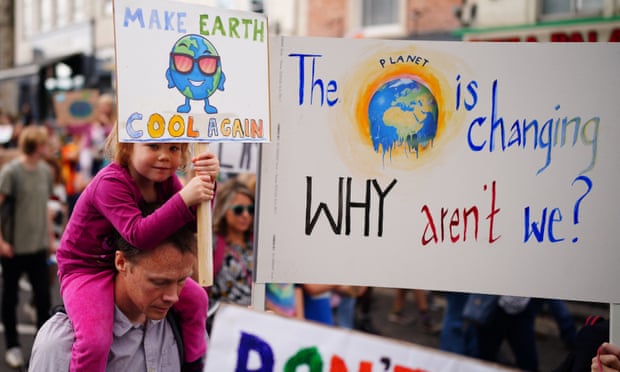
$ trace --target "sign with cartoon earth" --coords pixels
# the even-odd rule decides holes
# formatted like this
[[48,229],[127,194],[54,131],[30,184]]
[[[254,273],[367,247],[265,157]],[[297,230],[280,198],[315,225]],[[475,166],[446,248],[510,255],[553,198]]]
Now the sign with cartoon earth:
[[270,136],[268,61],[268,34],[266,17],[262,14],[207,7],[199,4],[164,0],[114,0],[114,17],[117,71],[118,131],[120,142],[160,141],[165,142],[269,142]]

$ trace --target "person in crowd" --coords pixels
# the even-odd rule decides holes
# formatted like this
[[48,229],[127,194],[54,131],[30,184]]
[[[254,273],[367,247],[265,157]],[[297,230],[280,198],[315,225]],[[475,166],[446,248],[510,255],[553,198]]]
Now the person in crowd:
[[[170,313],[173,305],[179,301],[189,282],[196,259],[196,241],[195,234],[188,226],[184,226],[149,249],[137,249],[118,235],[111,239],[111,248],[115,250],[114,257],[114,265],[116,273],[113,280],[114,314],[114,328],[108,331],[113,339],[110,353],[106,357],[105,371],[181,371],[181,359],[179,351],[185,349],[177,344],[181,341],[174,334],[174,324],[170,322]],[[66,313],[58,312],[45,323],[35,337],[29,365],[31,371],[69,371],[74,335],[74,329]],[[206,331],[204,327],[198,326],[195,333],[206,339]]]
[[62,144],[60,148],[60,157],[62,178],[65,184],[65,191],[67,198],[68,216],[71,216],[75,204],[84,186],[79,173],[79,145],[81,137],[80,133],[72,133],[71,129],[66,129],[63,138]]
[[558,299],[544,299],[542,306],[546,306],[553,317],[559,330],[562,339],[566,348],[570,350],[574,347],[577,330],[573,317],[565,301]]
[[219,301],[246,306],[251,305],[252,278],[254,267],[254,253],[253,236],[254,214],[254,192],[233,177],[218,185],[213,216],[213,232],[214,236],[213,265],[214,278],[213,285],[209,288],[210,298],[213,304]]
[[[396,291],[393,304],[389,314],[388,315],[388,321],[403,325],[411,324],[415,322],[415,318],[412,316],[408,316],[403,312],[407,294],[410,291],[407,289],[397,288]],[[418,289],[414,289],[413,291],[415,298],[415,302],[418,309],[420,322],[427,330],[431,330],[433,327],[432,319],[430,314],[427,296],[427,291]]]
[[300,286],[292,283],[267,283],[265,286],[265,309],[276,314],[287,317],[291,317],[299,319],[304,319],[303,297],[303,291]]
[[[265,288],[265,310],[287,317],[292,317],[304,319],[303,304],[303,293],[301,287],[293,283],[266,283]],[[246,173],[241,173],[235,176],[236,181],[246,186],[248,190],[252,193],[252,199],[255,199],[257,179],[255,173],[248,172]],[[231,220],[231,227],[236,224]]]
[[333,292],[337,286],[329,284],[318,284],[306,283],[308,284],[301,284],[303,291],[304,315],[306,320],[309,320],[332,326],[335,325],[332,310],[331,299]]
[[0,127],[2,130],[0,140],[1,138],[1,147],[4,149],[16,149],[20,132],[23,127],[17,120],[14,115],[11,114],[4,111],[0,108]]
[[373,287],[366,287],[366,289],[359,297],[356,301],[357,314],[355,324],[355,329],[368,333],[373,334],[380,334],[379,330],[375,327],[372,321],[371,313],[373,301],[374,300],[373,293]]
[[528,371],[538,371],[538,355],[535,334],[535,319],[542,305],[542,300],[534,298],[511,296],[500,296],[493,314],[485,324],[477,326],[478,357],[484,360],[495,362],[501,362],[498,358],[499,350],[503,340],[507,341],[513,353],[517,368]]
[[24,127],[33,124],[34,120],[34,116],[32,110],[32,108],[29,102],[23,102],[20,109],[19,116],[19,124]]
[[116,121],[116,108],[114,96],[106,92],[98,97],[95,109],[96,119],[86,125],[81,126],[83,129],[73,131],[79,146],[78,163],[78,190],[83,189],[100,169],[107,165],[107,161],[104,155],[105,140],[110,133]]
[[[54,243],[50,249],[47,262],[49,274],[49,279],[50,291],[54,288],[57,277],[57,269],[55,253],[60,241],[67,219],[67,206],[64,185],[61,178],[60,165],[58,159],[48,155],[45,160],[49,166],[54,180],[54,188],[51,196],[47,203],[50,222],[54,239]],[[24,303],[22,309],[34,325],[37,323],[37,316],[35,300],[31,297],[31,301]]]
[[338,326],[349,329],[355,329],[356,311],[356,306],[357,298],[363,295],[367,288],[364,286],[338,286],[332,294],[332,300],[334,316],[334,323]]
[[18,282],[23,273],[27,274],[32,287],[36,311],[38,328],[46,321],[51,304],[51,296],[47,263],[49,251],[54,248],[54,238],[48,214],[48,203],[53,191],[53,176],[46,162],[48,137],[45,128],[38,126],[29,126],[21,132],[19,139],[20,156],[3,166],[0,172],[0,204],[13,203],[12,213],[2,215],[8,220],[12,215],[13,229],[0,230],[0,254],[1,258],[3,291],[2,296],[2,320],[5,330],[6,351],[5,360],[10,367],[17,368],[24,365],[24,358],[18,337],[16,319],[16,308],[18,304]]
[[305,319],[310,320],[328,325],[337,325],[349,328],[353,328],[350,324],[354,322],[354,314],[348,313],[337,324],[337,319],[335,319],[332,303],[332,299],[334,295],[339,293],[351,296],[356,295],[357,288],[351,286],[345,285],[317,284],[308,283],[301,285],[303,292],[303,302]]
[[[113,129],[105,144],[112,162],[98,173],[83,191],[78,200],[66,226],[57,254],[61,295],[76,336],[72,348],[71,371],[104,371],[108,354],[112,343],[112,332],[114,320],[113,252],[109,247],[109,238],[115,230],[133,246],[147,250],[153,248],[156,243],[188,223],[196,224],[195,205],[212,200],[214,193],[214,181],[219,171],[219,161],[213,153],[207,152],[197,155],[192,162],[197,175],[183,187],[176,174],[178,168],[189,165],[188,143],[118,143],[117,131]],[[187,369],[200,370],[207,344],[198,329],[206,326],[208,300],[205,290],[194,281],[189,280],[175,308],[180,317],[184,340]],[[158,210],[147,216],[141,216],[140,205],[155,202],[164,203]]]
[[471,357],[477,357],[477,340],[476,327],[468,322],[463,317],[463,310],[468,297],[468,293],[454,292],[445,292],[446,306],[444,313],[441,331],[439,348],[441,350]]
[[60,161],[56,158],[48,157],[46,161],[52,171],[53,177],[53,192],[48,204],[48,205],[53,223],[53,227],[54,235],[57,241],[58,245],[66,224],[68,213],[66,191],[64,186],[64,182],[62,178]]
[[239,173],[236,177],[236,178],[239,182],[244,184],[256,195],[257,178],[255,173],[249,172],[245,172],[243,173]]
[[616,372],[620,371],[620,347],[613,343],[605,342],[598,348],[597,355],[592,358],[591,369],[592,372]]
[[553,372],[577,372],[586,371],[591,368],[593,355],[597,355],[598,350],[601,345],[609,339],[610,322],[607,318],[597,315],[588,315],[583,325],[576,333],[573,346],[559,365],[553,369]]
[[92,154],[92,158],[91,177],[95,175],[100,169],[107,165],[107,161],[104,155],[105,140],[110,133],[116,121],[116,105],[114,96],[109,93],[103,93],[98,99],[96,109],[96,120],[91,123],[89,134],[89,149]]

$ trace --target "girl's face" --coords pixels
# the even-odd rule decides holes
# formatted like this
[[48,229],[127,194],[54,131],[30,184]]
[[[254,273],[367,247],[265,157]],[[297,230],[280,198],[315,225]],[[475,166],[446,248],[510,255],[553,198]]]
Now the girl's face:
[[254,204],[250,198],[246,195],[238,192],[231,200],[230,206],[228,208],[225,215],[228,231],[230,233],[244,233],[249,230],[253,223]]
[[129,157],[129,166],[130,174],[138,181],[162,182],[173,175],[177,170],[181,161],[181,148],[180,144],[174,143],[135,143]]

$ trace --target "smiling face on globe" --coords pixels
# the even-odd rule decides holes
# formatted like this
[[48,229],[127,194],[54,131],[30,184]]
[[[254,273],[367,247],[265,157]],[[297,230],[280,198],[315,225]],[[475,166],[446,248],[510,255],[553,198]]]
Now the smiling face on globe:
[[438,109],[436,100],[431,91],[424,85],[413,79],[401,77],[386,82],[377,89],[372,96],[368,108],[368,114],[371,138],[375,151],[389,152],[396,147],[403,146],[408,151],[418,153],[420,146],[424,147],[433,141],[437,133],[437,121]]

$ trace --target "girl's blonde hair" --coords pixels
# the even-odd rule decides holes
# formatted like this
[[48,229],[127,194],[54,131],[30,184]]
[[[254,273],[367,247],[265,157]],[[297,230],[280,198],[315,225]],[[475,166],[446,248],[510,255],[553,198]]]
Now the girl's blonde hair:
[[[242,194],[247,196],[254,204],[254,193],[244,184],[234,178],[230,178],[222,184],[218,185],[216,194],[215,207],[213,213],[213,232],[218,235],[226,237],[228,228],[225,216],[227,211],[231,206],[233,198],[238,194]],[[253,230],[253,226],[251,226],[246,233],[246,238],[249,238],[252,234]]]
[[[123,167],[127,168],[129,164],[129,159],[132,152],[134,143],[128,142],[118,142],[118,122],[115,122],[113,127],[105,142],[105,155],[111,162],[115,162]],[[191,155],[188,143],[180,143],[181,153],[181,164],[179,167],[180,170],[185,170],[190,163]]]

